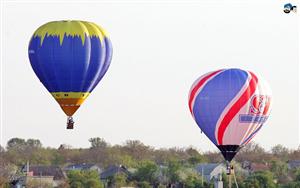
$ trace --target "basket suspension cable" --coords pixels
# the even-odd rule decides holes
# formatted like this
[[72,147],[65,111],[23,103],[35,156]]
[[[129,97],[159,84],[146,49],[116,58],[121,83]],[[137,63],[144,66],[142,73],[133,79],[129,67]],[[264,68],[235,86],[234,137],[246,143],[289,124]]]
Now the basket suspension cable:
[[235,173],[233,170],[233,177],[235,185],[236,188],[239,188],[239,185],[236,180]]
[[226,160],[226,173],[228,176],[228,187],[230,188],[232,187],[231,176],[233,176],[233,178],[235,185],[236,188],[239,188],[236,178],[235,173],[233,166],[234,165],[231,165],[229,161]]
[[226,173],[228,177],[228,188],[231,188],[232,187],[231,178],[231,168],[230,161],[227,161],[226,159]]
[[232,188],[231,175],[230,173],[228,176],[228,188]]
[[[234,169],[233,172],[233,176],[236,188],[239,188],[236,178]],[[233,165],[232,168],[233,170]]]

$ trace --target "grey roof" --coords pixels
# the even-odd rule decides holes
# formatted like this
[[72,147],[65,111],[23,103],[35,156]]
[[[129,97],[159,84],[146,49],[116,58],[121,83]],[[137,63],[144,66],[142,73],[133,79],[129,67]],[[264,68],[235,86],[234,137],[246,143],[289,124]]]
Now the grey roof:
[[288,162],[288,166],[291,168],[299,168],[300,166],[300,160],[289,160]]
[[200,164],[196,166],[196,168],[197,172],[202,174],[202,168],[203,170],[203,175],[210,175],[213,170],[220,165],[223,165],[219,163],[202,163],[204,164]]
[[[63,173],[63,172],[60,167],[56,166],[46,166],[32,165],[30,166],[29,167],[29,172],[33,172],[33,176],[53,176],[53,179],[56,180],[64,179],[65,177]],[[26,172],[27,170],[27,168],[25,164],[22,169],[23,172]]]
[[73,164],[69,165],[66,167],[64,168],[67,170],[73,170],[71,169],[78,170],[88,170],[94,166],[97,166],[99,168],[96,164],[87,163],[83,163],[81,164]]
[[113,165],[109,167],[100,174],[100,178],[103,179],[107,179],[109,177],[113,176],[117,174],[124,173],[128,175],[130,173],[125,166],[121,165]]

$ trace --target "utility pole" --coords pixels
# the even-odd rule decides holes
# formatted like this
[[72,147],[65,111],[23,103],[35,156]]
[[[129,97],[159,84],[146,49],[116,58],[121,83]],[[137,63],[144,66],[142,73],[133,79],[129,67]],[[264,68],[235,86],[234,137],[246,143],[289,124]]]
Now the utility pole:
[[223,184],[222,175],[223,174],[219,173],[217,179],[215,179],[214,184],[214,188],[223,188]]
[[42,182],[41,180],[42,176],[42,172],[40,172],[40,188],[42,188]]
[[202,184],[202,188],[204,186],[203,175],[203,167],[202,165],[201,172],[201,176]]
[[29,174],[29,161],[27,159],[26,170],[26,176],[30,175]]

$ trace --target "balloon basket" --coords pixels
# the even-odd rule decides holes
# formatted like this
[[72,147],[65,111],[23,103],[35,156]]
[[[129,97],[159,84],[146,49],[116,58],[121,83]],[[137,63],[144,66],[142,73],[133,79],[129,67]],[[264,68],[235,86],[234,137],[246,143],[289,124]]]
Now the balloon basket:
[[230,164],[230,162],[226,161],[226,173],[227,175],[231,175],[233,171],[233,165]]
[[70,115],[67,120],[67,129],[73,129],[74,127],[74,122],[72,117]]

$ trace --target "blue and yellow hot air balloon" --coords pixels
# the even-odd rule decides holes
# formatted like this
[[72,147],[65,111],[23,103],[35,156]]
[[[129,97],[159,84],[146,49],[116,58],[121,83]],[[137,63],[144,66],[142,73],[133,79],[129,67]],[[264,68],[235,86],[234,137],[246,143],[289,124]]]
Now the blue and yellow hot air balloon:
[[54,21],[45,24],[38,28],[34,33],[29,44],[28,52],[31,65],[38,78],[59,104],[63,111],[68,117],[68,128],[73,129],[73,121],[72,116],[78,109],[97,85],[108,70],[112,56],[112,45],[105,31],[99,26],[92,22],[80,21]]

